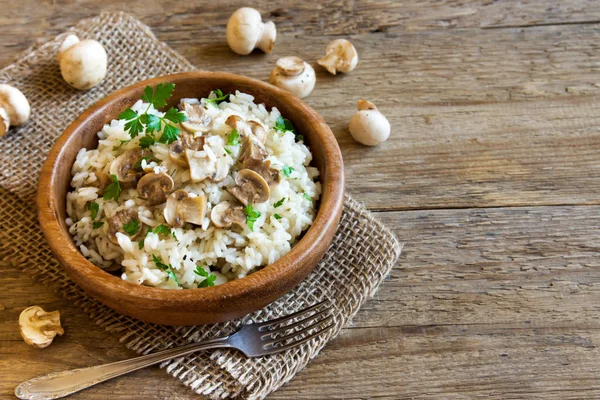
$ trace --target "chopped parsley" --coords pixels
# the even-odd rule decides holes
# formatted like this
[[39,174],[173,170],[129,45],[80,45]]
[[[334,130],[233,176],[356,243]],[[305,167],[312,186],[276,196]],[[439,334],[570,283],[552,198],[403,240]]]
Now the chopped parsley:
[[103,226],[104,224],[104,222],[100,221],[94,221],[92,225],[93,229],[97,229]]
[[138,246],[139,250],[142,250],[144,247],[145,238],[143,238],[143,239],[139,241]]
[[222,91],[219,88],[211,92],[212,93],[217,97],[215,98],[205,98],[203,99],[205,103],[206,104],[211,105],[216,108],[221,102],[226,101],[230,94],[231,93],[228,93],[224,95]]
[[90,211],[92,220],[95,220],[97,216],[99,209],[99,204],[95,202],[91,202],[88,206],[88,208]]
[[274,208],[280,207],[285,201],[287,199],[285,198],[286,197],[282,198],[274,204]]
[[197,266],[195,270],[194,269],[194,273],[202,277],[206,278],[206,279],[199,283],[198,286],[200,288],[205,287],[209,287],[214,286],[214,282],[217,276],[211,273],[210,274],[201,266]]
[[312,201],[312,199],[307,193],[303,193],[303,197],[308,200],[311,201]]
[[291,174],[294,170],[294,168],[286,165],[284,165],[281,171],[285,177],[290,177]]
[[179,281],[173,270],[172,266],[170,264],[168,265],[164,264],[156,255],[153,255],[153,261],[157,267],[158,268],[163,271],[167,272],[168,276],[175,281],[175,283],[179,286],[181,286]]
[[295,129],[293,125],[289,120],[284,118],[280,115],[277,120],[274,128],[278,131],[283,132],[289,131],[293,133],[295,133]]
[[239,137],[240,139],[240,135],[237,130],[238,129],[233,129],[229,134],[227,138],[227,146],[236,146],[240,144]]
[[253,231],[254,224],[262,214],[258,211],[254,210],[252,204],[248,204],[244,209],[244,212],[246,216],[246,222],[251,231]]
[[133,236],[139,231],[140,227],[139,221],[136,219],[132,219],[127,223],[123,224],[123,229],[129,236]]
[[282,218],[281,215],[277,214],[272,215],[274,216],[274,218],[278,220]]
[[161,234],[165,236],[170,236],[171,234],[171,228],[168,226],[164,224],[162,224],[149,231],[160,235]]
[[121,191],[121,186],[116,175],[112,174],[110,176],[111,178],[111,182],[106,188],[103,196],[104,200],[108,200],[112,199],[116,201],[118,201]]
[[[145,131],[147,134],[144,138],[140,139],[140,145],[142,145],[141,141],[145,138],[144,144],[145,148],[154,143],[156,139],[152,133],[162,131],[162,136],[157,140],[161,143],[165,143],[169,144],[177,140],[180,130],[170,123],[176,124],[188,120],[185,114],[172,107],[167,110],[163,117],[148,113],[152,105],[156,110],[167,105],[166,101],[172,94],[175,84],[169,83],[159,83],[153,90],[150,86],[146,86],[141,99],[149,104],[145,111],[141,115],[129,107],[117,117],[121,120],[126,120],[125,131],[129,132],[132,139]],[[149,144],[150,140],[153,143]]]
[[152,133],[147,133],[146,135],[140,138],[139,142],[140,148],[144,149],[148,148],[156,143],[156,138],[154,134]]

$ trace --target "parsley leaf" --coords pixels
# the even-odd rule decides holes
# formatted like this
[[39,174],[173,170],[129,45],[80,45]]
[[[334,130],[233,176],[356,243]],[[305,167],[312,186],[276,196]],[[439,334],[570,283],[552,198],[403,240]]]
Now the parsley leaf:
[[106,188],[103,196],[104,200],[108,200],[112,199],[116,201],[118,201],[121,191],[121,186],[116,175],[112,174],[111,175],[111,182]]
[[285,198],[286,197],[282,198],[274,204],[274,208],[280,207],[285,201],[287,199]]
[[156,140],[156,138],[153,134],[149,133],[142,137],[139,142],[141,149],[145,149],[155,144]]
[[217,89],[211,92],[215,94],[216,98],[205,98],[203,99],[205,103],[211,105],[215,107],[219,107],[218,106],[221,102],[226,101],[230,93],[227,93],[225,96],[223,93],[220,89]]
[[181,286],[179,281],[173,270],[172,266],[170,264],[168,265],[164,264],[156,255],[153,255],[153,261],[157,267],[158,268],[163,271],[166,271],[169,277],[173,279],[178,286]]
[[244,212],[246,216],[246,222],[249,228],[253,231],[254,225],[254,224],[262,214],[258,211],[254,210],[252,204],[249,204],[245,207]]
[[142,250],[144,248],[144,244],[145,238],[143,238],[143,239],[139,241],[138,246],[139,250]]
[[229,134],[227,138],[227,146],[236,146],[240,144],[239,137],[240,139],[240,135],[237,130],[238,129],[233,129]]
[[282,218],[279,214],[274,214],[274,216],[273,214],[274,218],[278,220]]
[[311,201],[312,201],[312,199],[307,193],[303,193],[303,197],[308,200]]
[[95,202],[91,202],[88,206],[88,208],[90,211],[92,220],[95,220],[97,216],[99,209],[99,204]]
[[300,134],[298,134],[296,135],[296,139],[299,143],[300,142],[304,141],[304,136]]
[[163,224],[154,228],[151,232],[161,235],[161,234],[165,236],[170,236],[171,234],[171,228],[168,226],[164,224]]
[[178,140],[178,136],[180,132],[180,130],[172,125],[166,124],[164,127],[163,132],[161,136],[158,141],[162,143],[170,144],[177,140]]
[[92,225],[93,229],[97,229],[103,226],[104,224],[104,222],[100,221],[94,221]]
[[159,83],[154,90],[149,86],[144,89],[144,93],[141,97],[142,100],[150,104],[144,112],[139,114],[130,108],[119,115],[119,119],[127,121],[124,130],[130,133],[131,138],[136,138],[140,133],[147,132],[146,136],[140,140],[140,148],[147,148],[156,142],[156,137],[151,133],[163,130],[163,133],[159,139],[160,143],[171,143],[177,140],[180,130],[169,123],[179,123],[188,120],[185,114],[172,107],[167,111],[163,117],[152,114],[147,114],[151,106],[158,110],[160,108],[166,106],[168,98],[172,95],[175,85],[171,83]]
[[133,219],[127,223],[123,224],[123,229],[129,236],[133,236],[139,231],[140,227],[139,221],[137,219]]
[[205,277],[206,279],[199,283],[198,286],[200,288],[205,287],[209,287],[214,286],[214,282],[217,276],[211,273],[210,274],[201,266],[197,266],[195,271],[194,269],[194,273],[202,277]]
[[283,132],[289,131],[293,133],[295,133],[295,129],[293,125],[289,120],[284,118],[280,115],[277,120],[274,128],[278,131]]
[[285,177],[290,177],[291,174],[294,170],[294,168],[286,165],[284,165],[281,171]]

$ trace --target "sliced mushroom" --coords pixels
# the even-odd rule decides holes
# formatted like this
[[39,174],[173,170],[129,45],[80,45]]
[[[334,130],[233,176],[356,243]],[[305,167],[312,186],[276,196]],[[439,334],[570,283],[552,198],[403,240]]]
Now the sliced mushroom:
[[267,137],[267,131],[264,126],[260,123],[256,121],[252,120],[248,121],[247,122],[247,126],[248,125],[251,131],[261,143],[265,144]]
[[137,190],[140,198],[147,201],[147,206],[154,206],[166,202],[168,193],[174,188],[174,182],[170,175],[163,173],[155,174],[157,173],[148,173],[139,180],[137,186]]
[[213,120],[206,112],[205,108],[200,104],[193,104],[189,102],[183,102],[181,105],[183,109],[187,115],[187,121],[181,123],[181,126],[188,131],[192,133],[197,132],[208,132],[211,128],[213,124]]
[[248,167],[252,167],[260,164],[268,155],[267,151],[259,140],[253,135],[248,135],[244,140],[242,144],[242,148],[238,159],[244,166]]
[[216,172],[217,163],[207,155],[199,155],[197,151],[189,149],[186,149],[184,154],[188,164],[190,172],[190,177],[193,183],[197,183],[202,181],[208,178],[213,177]]
[[164,211],[164,216],[167,223],[173,227],[181,227],[185,222],[201,225],[206,211],[206,197],[202,195],[190,198],[186,190],[181,189],[174,192],[169,195]]
[[31,306],[22,311],[19,317],[19,322],[20,332],[23,339],[27,344],[40,348],[44,348],[50,345],[56,335],[63,335],[65,330],[61,327],[60,318],[60,311],[47,312],[38,306]]
[[250,129],[248,125],[244,119],[237,115],[233,114],[226,119],[225,124],[232,128],[232,129],[236,129],[241,138],[247,137],[249,133],[251,133]]
[[197,150],[201,150],[204,145],[204,136],[200,136],[196,138],[193,138],[189,135],[182,133],[179,137],[179,139],[173,142],[169,147],[169,157],[173,163],[181,167],[188,167],[188,163],[185,157],[185,149]]
[[243,228],[246,221],[246,217],[242,206],[235,206],[228,201],[224,201],[214,206],[211,212],[210,218],[214,225],[220,228],[226,228],[230,227],[234,223]]
[[142,225],[139,221],[138,214],[137,210],[131,209],[126,209],[118,212],[112,217],[107,219],[108,225],[108,229],[107,236],[110,241],[115,245],[119,245],[118,240],[116,234],[119,233],[127,234],[124,230],[123,225],[131,223],[134,220],[138,220],[140,225],[138,231],[134,235],[130,236],[130,240],[135,240],[143,236],[144,230]]
[[142,172],[136,171],[135,166],[142,158],[152,154],[147,150],[139,148],[132,149],[127,150],[113,161],[110,167],[110,174],[116,175],[120,183],[126,186],[133,186],[143,174]]
[[235,181],[237,185],[232,188],[227,188],[228,192],[238,199],[243,205],[247,206],[248,204],[261,203],[267,201],[270,195],[269,185],[261,175],[254,171],[249,169],[242,169],[238,174]]
[[257,164],[249,168],[261,175],[270,187],[271,186],[280,182],[280,174],[278,170],[271,167],[271,161],[267,160]]
[[96,177],[96,180],[89,185],[92,187],[96,187],[100,190],[98,190],[98,194],[101,195],[103,194],[105,189],[112,181],[112,180],[109,174],[99,171],[93,173]]

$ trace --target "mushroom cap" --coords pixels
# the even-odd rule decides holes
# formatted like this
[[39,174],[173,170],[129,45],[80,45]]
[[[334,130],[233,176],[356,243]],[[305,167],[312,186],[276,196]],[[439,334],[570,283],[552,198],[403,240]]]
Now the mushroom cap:
[[235,206],[231,203],[227,201],[223,201],[212,208],[210,218],[214,225],[220,228],[228,228],[234,223],[242,227],[243,227],[246,222],[246,217],[243,208],[240,206]]
[[181,106],[187,115],[187,120],[181,123],[182,127],[189,132],[193,133],[198,132],[202,132],[204,133],[210,131],[213,124],[213,119],[206,113],[206,109],[200,104],[195,104],[188,102],[182,102]]
[[257,47],[267,53],[271,53],[276,37],[276,29],[274,23],[271,22],[263,23],[260,13],[255,9],[247,7],[243,7],[235,11],[230,17],[227,24],[226,33],[227,41],[231,49],[237,54],[244,55],[251,53],[253,49]]
[[345,39],[338,39],[331,42],[326,49],[326,55],[317,63],[327,69],[327,71],[334,75],[339,72],[347,73],[352,71],[356,66],[358,62],[358,55],[352,43]]
[[253,170],[247,169],[241,169],[235,179],[236,185],[235,187],[226,189],[245,206],[256,203],[262,203],[268,200],[270,195],[270,189],[268,184],[262,176]]
[[142,158],[151,154],[149,151],[139,148],[135,148],[124,151],[122,154],[112,161],[110,168],[110,174],[116,175],[119,181],[126,186],[129,184],[133,184],[141,177],[142,173],[135,170],[135,166]]
[[173,227],[181,227],[184,222],[181,218],[178,213],[178,203],[182,200],[188,198],[188,192],[182,189],[180,189],[173,192],[168,196],[163,214],[166,222]]
[[31,306],[22,311],[19,317],[19,322],[20,332],[23,339],[27,344],[40,348],[44,348],[50,345],[56,335],[63,335],[64,331],[60,323],[60,311],[46,312],[39,306]]
[[103,46],[97,41],[88,39],[73,43],[69,46],[61,46],[58,57],[60,69],[64,80],[75,89],[86,90],[95,86],[105,77],[107,70],[107,54]]
[[[118,239],[116,235],[118,233],[122,233],[128,235],[124,230],[123,225],[127,224],[134,220],[134,219],[139,221],[138,213],[137,210],[131,209],[126,209],[119,211],[113,216],[107,219],[107,237],[109,241],[116,245],[119,245]],[[141,222],[139,222],[140,225],[138,231],[134,235],[130,236],[130,240],[135,240],[143,235],[145,230]]]
[[307,63],[295,56],[289,56],[278,59],[275,67],[271,72],[269,82],[278,87],[287,90],[301,98],[307,97],[313,91],[316,81],[316,77],[314,69]]
[[205,141],[203,136],[193,138],[189,135],[183,133],[179,135],[179,139],[172,143],[169,147],[169,157],[172,162],[181,167],[189,167],[188,162],[185,156],[185,150],[189,149],[197,151],[202,149]]
[[391,127],[389,122],[383,114],[371,103],[365,100],[361,100],[358,104],[358,110],[350,120],[349,127],[350,132],[354,139],[360,143],[370,146],[375,146],[384,141],[389,137],[391,131]]
[[7,84],[0,84],[0,106],[7,112],[2,117],[5,121],[8,116],[9,126],[16,126],[20,125],[28,120],[30,115],[30,105],[26,97],[19,89]]
[[168,193],[174,188],[174,182],[170,175],[163,173],[148,173],[139,180],[137,185],[137,189],[140,198],[146,200],[148,206],[154,206],[166,202]]

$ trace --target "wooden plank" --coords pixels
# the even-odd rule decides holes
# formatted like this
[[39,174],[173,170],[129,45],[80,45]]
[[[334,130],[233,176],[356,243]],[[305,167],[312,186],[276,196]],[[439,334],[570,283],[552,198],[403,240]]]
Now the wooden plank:
[[[532,0],[491,2],[487,0],[461,1],[446,0],[406,1],[375,1],[326,0],[317,2],[279,0],[274,1],[258,0],[251,4],[261,11],[265,17],[276,22],[281,35],[350,35],[373,32],[393,32],[435,30],[454,28],[467,28],[586,23],[600,21],[600,4],[595,0],[562,1]],[[0,20],[0,65],[5,66],[18,51],[25,49],[36,41],[45,41],[85,18],[96,15],[103,11],[125,11],[136,16],[153,28],[160,38],[177,47],[192,50],[196,47],[199,37],[211,37],[214,44],[224,40],[224,30],[228,18],[234,10],[243,5],[236,1],[228,0],[200,4],[173,0],[151,2],[139,0],[128,1],[126,6],[120,0],[94,0],[57,2],[30,0],[15,2],[1,0],[0,5],[5,12]]]
[[[271,397],[304,399],[415,398],[459,399],[492,397],[497,398],[572,399],[600,397],[598,380],[600,327],[597,317],[600,305],[599,246],[600,206],[580,206],[386,212],[377,214],[405,243],[402,259],[375,297],[364,306],[348,329],[300,374]],[[77,307],[62,300],[11,267],[5,266],[0,277],[0,359],[7,361],[0,364],[0,396],[8,396],[18,382],[41,373],[121,359],[131,355],[116,339],[90,323]],[[195,398],[180,383],[163,377],[159,368],[151,368],[100,386],[74,398],[99,399],[104,398],[127,399],[131,392],[147,398]],[[46,350],[31,349],[20,340],[16,325],[19,312],[31,304],[40,304],[49,309],[61,309],[67,333]]]

